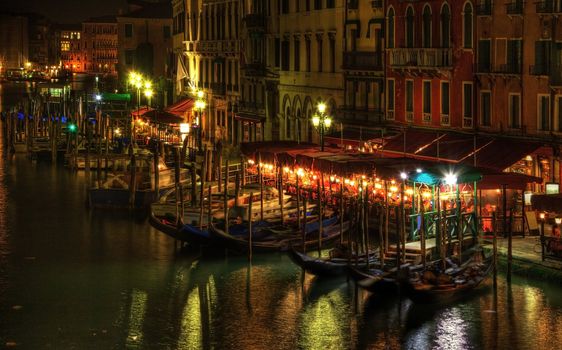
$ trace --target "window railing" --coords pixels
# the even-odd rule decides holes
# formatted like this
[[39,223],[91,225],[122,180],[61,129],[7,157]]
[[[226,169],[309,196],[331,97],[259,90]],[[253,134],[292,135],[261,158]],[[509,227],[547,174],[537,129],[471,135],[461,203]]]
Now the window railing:
[[372,0],[371,3],[371,7],[374,9],[382,9],[383,7],[383,1],[381,0]]
[[450,123],[450,116],[447,114],[441,114],[441,125],[449,125]]
[[507,14],[514,15],[522,15],[524,6],[523,1],[517,1],[510,3],[506,4],[506,10]]
[[492,6],[491,2],[484,2],[477,5],[476,6],[476,14],[479,16],[490,16],[492,12]]
[[536,13],[553,13],[554,8],[554,4],[553,1],[547,1],[549,0],[545,1],[541,1],[536,3]]
[[382,71],[382,54],[377,52],[371,52],[362,51],[358,52],[344,52],[343,68],[347,69]]
[[507,64],[503,64],[499,65],[495,72],[497,73],[510,74],[521,74],[521,65],[519,64],[513,63],[509,63]]
[[430,123],[431,121],[431,113],[423,113],[422,120],[425,123]]
[[449,48],[441,49],[443,48],[402,48],[398,49],[390,49],[390,65],[397,67],[403,66],[404,67],[433,68],[446,68],[452,66],[452,50]]
[[490,62],[478,62],[476,65],[476,72],[479,73],[490,73],[491,71],[491,66]]
[[388,110],[386,113],[386,119],[389,120],[394,120],[395,118],[394,110]]
[[549,69],[548,65],[542,64],[538,64],[540,65],[530,65],[529,68],[529,74],[532,75],[549,75]]
[[406,113],[405,117],[407,122],[413,122],[414,120],[414,113],[411,111],[406,111]]

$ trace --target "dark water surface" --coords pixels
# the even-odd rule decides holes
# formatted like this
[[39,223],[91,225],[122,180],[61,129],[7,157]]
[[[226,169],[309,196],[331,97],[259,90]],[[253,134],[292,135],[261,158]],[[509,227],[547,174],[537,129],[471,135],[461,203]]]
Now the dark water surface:
[[24,156],[8,157],[2,149],[0,156],[0,347],[23,349],[400,349],[560,349],[562,342],[562,288],[556,285],[533,282],[518,278],[509,287],[501,279],[496,293],[488,286],[469,299],[456,304],[438,308],[413,305],[407,300],[370,298],[345,280],[319,281],[301,272],[285,255],[256,256],[251,266],[246,258],[234,256],[196,259],[196,254],[175,254],[173,240],[153,229],[145,220],[123,212],[91,211],[84,206],[88,181],[83,172],[75,173],[40,162],[32,162]]

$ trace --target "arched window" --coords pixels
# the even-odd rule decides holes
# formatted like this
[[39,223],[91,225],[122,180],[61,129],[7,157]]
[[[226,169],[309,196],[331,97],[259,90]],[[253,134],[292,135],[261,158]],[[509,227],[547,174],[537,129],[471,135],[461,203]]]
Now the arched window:
[[468,2],[464,5],[463,18],[463,48],[473,48],[473,16],[472,5]]
[[413,48],[414,46],[414,11],[412,7],[411,6],[407,8],[406,13],[406,41],[405,46],[408,48]]
[[431,46],[431,10],[428,4],[424,7],[423,14],[422,39],[422,46],[425,48],[430,48]]
[[285,115],[285,138],[289,140],[291,139],[292,133],[291,113],[289,107],[287,107]]
[[387,47],[390,48],[394,48],[395,35],[394,20],[394,11],[392,7],[391,7],[388,12],[388,22],[387,20],[388,25],[388,29]]
[[447,3],[445,3],[442,8],[441,13],[441,47],[444,48],[449,48],[450,44],[450,12],[449,7]]

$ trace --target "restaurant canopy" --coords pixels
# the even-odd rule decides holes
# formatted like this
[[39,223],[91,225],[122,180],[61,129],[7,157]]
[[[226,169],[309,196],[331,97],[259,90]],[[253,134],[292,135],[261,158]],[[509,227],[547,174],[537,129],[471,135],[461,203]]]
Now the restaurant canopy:
[[542,143],[522,140],[456,133],[431,132],[426,130],[408,129],[399,134],[387,140],[383,146],[382,152],[386,154],[399,154],[406,157],[454,163],[462,163],[477,167],[482,167],[502,171],[511,166],[521,159],[542,147]]
[[440,164],[428,169],[422,169],[419,173],[417,170],[408,174],[408,181],[427,184],[428,185],[432,185],[466,183],[476,182],[481,180],[482,176],[481,172],[477,169],[470,166],[459,164]]
[[149,112],[155,110],[147,106],[145,106],[143,107],[137,108],[132,110],[131,113],[132,116],[136,118],[141,117],[145,117],[145,114]]
[[190,98],[185,98],[165,108],[165,112],[181,117],[185,117],[186,113],[190,112],[192,109],[194,105],[194,100]]
[[155,110],[151,110],[143,114],[143,117],[149,120],[154,123],[163,124],[178,124],[183,122],[184,118],[168,112]]
[[478,185],[479,189],[487,190],[494,189],[501,189],[504,185],[507,189],[524,190],[528,183],[543,183],[541,178],[523,174],[511,172],[495,172],[491,170],[483,170],[483,176],[482,181],[480,181]]

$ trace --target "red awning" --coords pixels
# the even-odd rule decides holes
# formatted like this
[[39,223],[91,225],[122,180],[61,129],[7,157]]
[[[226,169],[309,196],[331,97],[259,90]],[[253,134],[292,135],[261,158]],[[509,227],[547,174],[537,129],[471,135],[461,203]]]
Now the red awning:
[[482,180],[478,184],[478,189],[500,189],[505,185],[507,189],[525,190],[527,183],[543,183],[541,178],[518,173],[509,172],[487,173],[484,170]]
[[138,109],[134,109],[131,113],[132,116],[136,118],[137,117],[144,117],[146,113],[155,110],[151,108],[146,106]]
[[406,157],[456,163],[460,162],[474,166],[492,169],[501,172],[526,156],[540,149],[543,145],[537,142],[502,138],[494,138],[487,136],[472,135],[457,133],[441,133],[433,131],[413,130],[407,130],[402,133],[389,139],[383,146],[383,152],[390,154],[401,154]]
[[173,114],[177,116],[184,117],[186,113],[191,111],[193,107],[194,103],[194,99],[187,98],[182,100],[181,100],[169,106],[165,109],[165,111],[171,114]]
[[184,121],[183,117],[180,117],[174,114],[164,111],[151,110],[143,115],[143,117],[148,119],[152,122],[162,124],[178,124],[183,122]]

